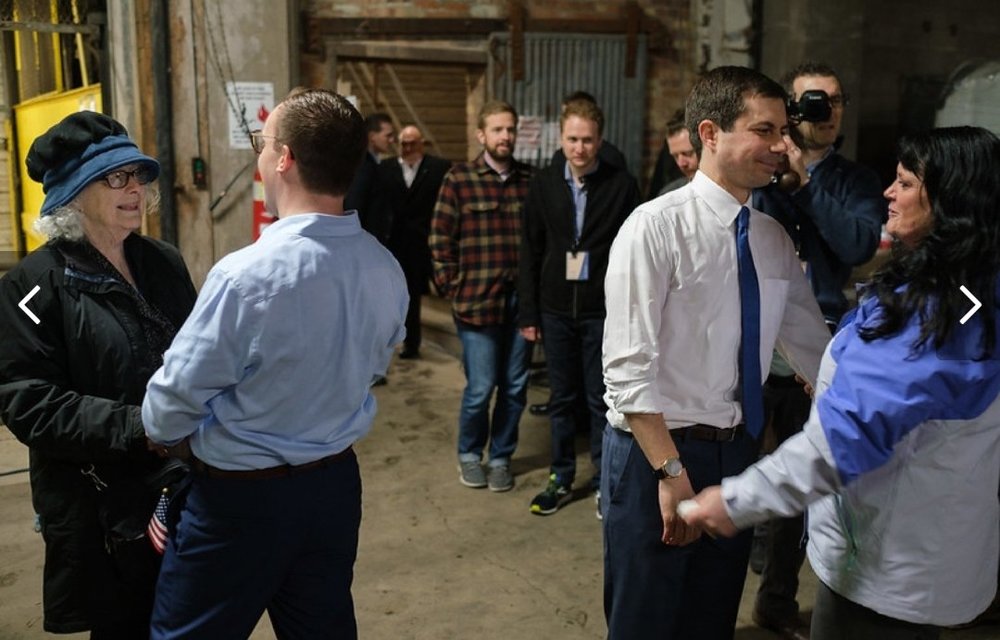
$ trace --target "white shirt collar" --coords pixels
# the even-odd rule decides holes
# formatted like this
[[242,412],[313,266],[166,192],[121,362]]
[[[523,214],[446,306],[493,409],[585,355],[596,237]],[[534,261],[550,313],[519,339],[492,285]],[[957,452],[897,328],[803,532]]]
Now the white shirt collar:
[[691,186],[695,193],[704,200],[709,209],[713,212],[723,225],[728,226],[732,225],[739,213],[740,209],[744,206],[750,207],[750,198],[741,203],[727,191],[720,186],[700,170],[698,170],[691,182]]
[[401,167],[408,168],[412,170],[416,170],[421,164],[424,156],[422,156],[415,162],[411,164],[411,163],[406,162],[402,156],[398,156],[397,160]]

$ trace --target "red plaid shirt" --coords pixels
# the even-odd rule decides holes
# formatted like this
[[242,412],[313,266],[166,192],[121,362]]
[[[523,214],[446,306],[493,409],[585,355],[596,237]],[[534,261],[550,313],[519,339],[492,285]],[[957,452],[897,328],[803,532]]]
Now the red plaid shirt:
[[506,182],[486,163],[481,154],[473,162],[456,164],[444,178],[434,212],[429,240],[434,270],[434,281],[442,295],[451,300],[454,315],[462,322],[479,326],[494,325],[514,320],[505,315],[507,295],[514,290],[517,277],[521,217],[533,169],[528,165],[514,161]]

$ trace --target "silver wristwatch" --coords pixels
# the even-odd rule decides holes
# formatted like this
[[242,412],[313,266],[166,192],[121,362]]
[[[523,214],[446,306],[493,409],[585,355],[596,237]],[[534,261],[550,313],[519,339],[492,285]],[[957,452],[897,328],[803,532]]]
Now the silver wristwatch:
[[685,469],[683,465],[678,457],[670,457],[665,460],[660,467],[653,469],[654,476],[659,479],[675,479],[680,477]]

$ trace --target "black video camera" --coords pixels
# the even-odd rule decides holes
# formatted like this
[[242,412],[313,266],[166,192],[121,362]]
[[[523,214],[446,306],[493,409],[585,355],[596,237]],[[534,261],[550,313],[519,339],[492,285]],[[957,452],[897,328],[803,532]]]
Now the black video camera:
[[822,90],[807,90],[801,94],[797,102],[789,96],[786,106],[787,117],[791,125],[796,125],[802,122],[825,122],[830,119],[832,112],[832,105],[828,94]]

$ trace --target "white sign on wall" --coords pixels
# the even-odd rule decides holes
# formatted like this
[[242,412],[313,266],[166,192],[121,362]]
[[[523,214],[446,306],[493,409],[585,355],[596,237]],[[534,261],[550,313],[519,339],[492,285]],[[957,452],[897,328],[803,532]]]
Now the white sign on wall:
[[274,107],[274,87],[272,82],[226,82],[226,89],[229,118],[229,141],[231,149],[251,149],[248,132],[263,128],[265,120]]
[[517,160],[538,166],[545,166],[553,154],[559,147],[560,130],[558,120],[548,121],[541,116],[523,115],[519,119],[514,156]]

